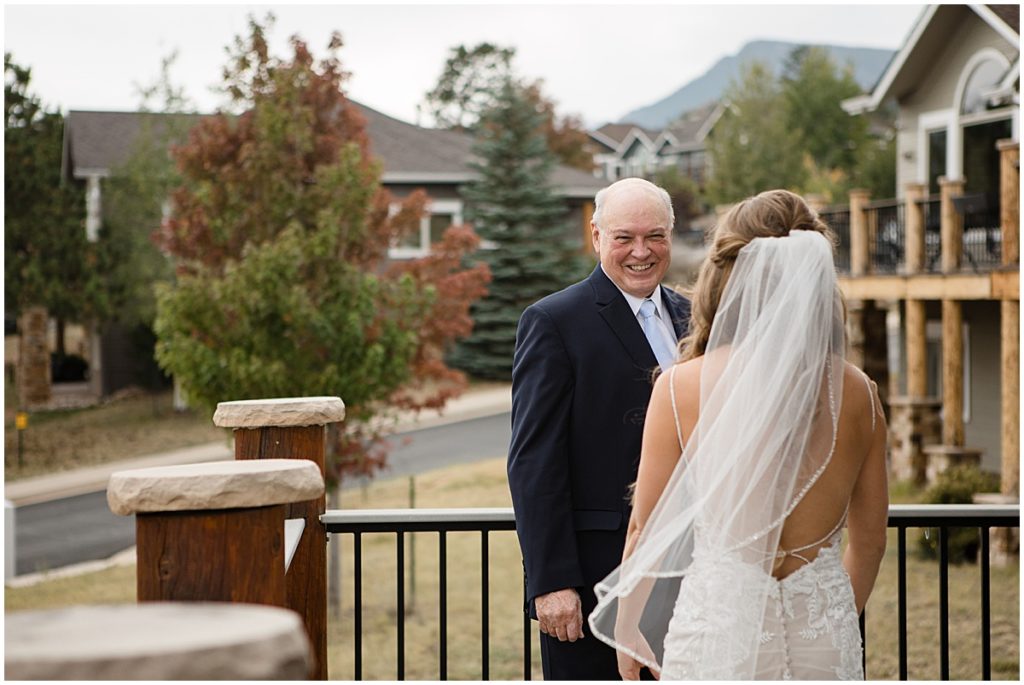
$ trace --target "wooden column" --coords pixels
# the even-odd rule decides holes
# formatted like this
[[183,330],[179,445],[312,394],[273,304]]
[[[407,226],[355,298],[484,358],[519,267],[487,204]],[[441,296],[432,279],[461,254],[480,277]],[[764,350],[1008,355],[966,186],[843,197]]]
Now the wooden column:
[[[339,397],[310,397],[224,402],[219,404],[213,420],[217,426],[234,428],[235,460],[260,459],[304,459],[313,461],[325,475],[326,425],[344,419],[344,405]],[[325,498],[323,493],[316,499],[289,505],[287,518],[304,518],[305,529],[286,578],[286,605],[300,614],[303,618],[316,660],[311,677],[318,680],[327,680],[327,533],[319,517],[325,512]]]
[[1002,264],[1007,265],[1017,264],[1019,260],[1019,143],[1011,140],[1001,140],[996,144],[1000,154],[1000,195],[1002,238]]
[[1002,373],[1001,414],[1002,418],[1001,435],[1001,492],[1006,495],[1019,495],[1019,421],[1020,405],[1019,382],[1019,300],[1002,300],[1001,305],[1001,365]]
[[847,339],[847,361],[864,371],[866,364],[864,320],[864,300],[848,300],[847,305],[847,319],[846,323]]
[[[1001,414],[1001,493],[1019,497],[1019,439],[1020,435],[1019,350],[1019,299],[1002,299],[1001,304],[1001,367],[1002,371]],[[1011,140],[1004,140],[997,143],[997,147],[1000,152],[1000,189],[1002,242],[1002,265],[1019,270],[1019,149],[1019,143]]]
[[953,180],[943,177],[939,179],[940,195],[941,269],[943,273],[955,273],[960,269],[963,249],[963,230],[962,217],[957,211],[953,203],[953,198],[963,194],[965,183],[964,179]]
[[947,446],[963,447],[964,443],[963,408],[963,372],[964,368],[963,351],[962,302],[953,300],[942,300],[942,363],[943,393],[943,444]]
[[925,252],[925,233],[924,208],[920,202],[927,197],[927,185],[911,183],[906,185],[904,197],[905,207],[905,270],[907,274],[916,274],[922,272],[924,266]]
[[868,273],[869,265],[869,239],[866,206],[870,199],[870,191],[862,189],[850,190],[850,244],[851,276],[860,276]]
[[926,324],[925,305],[924,301],[907,299],[905,309],[907,376],[907,396],[914,399],[921,399],[927,396],[926,349]]

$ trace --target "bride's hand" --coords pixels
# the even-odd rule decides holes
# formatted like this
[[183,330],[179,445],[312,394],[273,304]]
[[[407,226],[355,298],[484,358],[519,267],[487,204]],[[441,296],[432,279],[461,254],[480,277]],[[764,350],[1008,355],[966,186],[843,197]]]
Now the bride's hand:
[[[617,651],[618,669],[619,673],[623,680],[640,680],[640,670],[645,666],[629,655]],[[655,680],[660,680],[660,673],[656,670],[652,668],[648,668]]]

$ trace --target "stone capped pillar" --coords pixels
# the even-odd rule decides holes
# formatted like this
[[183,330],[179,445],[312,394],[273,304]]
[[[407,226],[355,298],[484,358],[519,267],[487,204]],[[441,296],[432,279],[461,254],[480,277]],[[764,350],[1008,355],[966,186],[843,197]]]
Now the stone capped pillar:
[[[325,474],[326,440],[326,425],[344,420],[345,405],[339,397],[306,397],[234,401],[219,403],[213,419],[215,425],[234,429],[235,460],[290,459],[314,462],[321,474]],[[287,606],[302,615],[317,662],[311,677],[322,680],[327,679],[327,533],[319,517],[325,512],[325,499],[322,492],[317,498],[289,505],[287,517],[305,520],[305,533],[297,550],[286,583]]]

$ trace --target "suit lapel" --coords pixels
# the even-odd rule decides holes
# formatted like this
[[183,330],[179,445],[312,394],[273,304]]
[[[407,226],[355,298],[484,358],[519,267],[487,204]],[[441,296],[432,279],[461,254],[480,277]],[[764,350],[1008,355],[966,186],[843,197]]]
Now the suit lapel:
[[642,368],[651,368],[659,364],[644,334],[627,302],[615,285],[598,265],[588,279],[593,287],[595,295],[595,302],[602,317],[618,338],[635,363]]

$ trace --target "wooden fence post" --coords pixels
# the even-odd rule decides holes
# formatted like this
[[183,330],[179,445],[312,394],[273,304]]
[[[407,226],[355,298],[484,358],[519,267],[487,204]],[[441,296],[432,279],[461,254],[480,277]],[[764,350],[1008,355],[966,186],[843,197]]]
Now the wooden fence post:
[[[345,413],[344,404],[339,397],[308,397],[220,402],[214,417],[215,425],[234,429],[235,460],[262,459],[306,459],[314,462],[325,475],[326,425],[343,420]],[[325,498],[322,493],[318,498],[288,506],[287,518],[301,518],[305,520],[305,530],[286,579],[286,605],[302,616],[312,645],[316,662],[311,678],[319,680],[327,680],[327,535],[319,516],[325,512]]]
[[927,196],[927,186],[922,184],[910,183],[905,186],[904,198],[905,210],[905,270],[907,274],[917,274],[923,270],[925,255],[925,232],[924,209],[921,203]]

